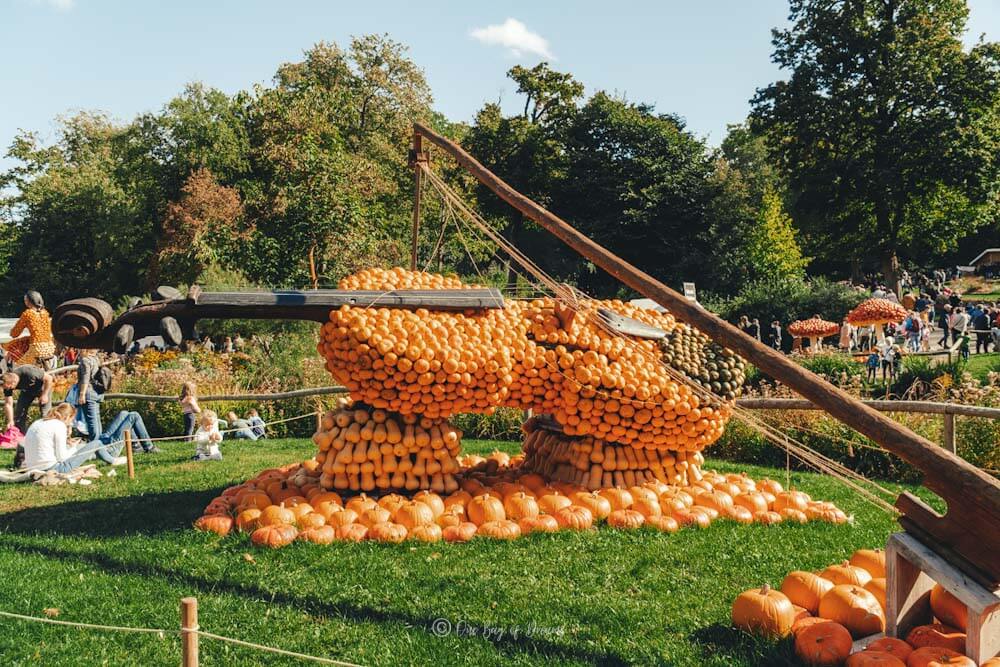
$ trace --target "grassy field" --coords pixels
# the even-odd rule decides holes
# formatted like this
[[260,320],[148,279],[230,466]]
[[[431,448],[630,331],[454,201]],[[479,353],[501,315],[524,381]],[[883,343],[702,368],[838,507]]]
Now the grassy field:
[[[687,529],[673,535],[610,530],[533,536],[508,543],[477,541],[464,545],[296,544],[278,551],[255,550],[244,536],[222,538],[193,531],[189,526],[212,496],[262,469],[310,456],[314,447],[306,440],[229,445],[223,462],[192,463],[188,444],[167,444],[161,454],[138,457],[138,479],[104,478],[89,487],[11,485],[0,489],[0,579],[0,610],[38,616],[46,609],[58,609],[58,619],[173,629],[178,627],[178,599],[191,594],[199,598],[201,627],[207,631],[296,651],[368,665],[431,664],[519,665],[534,664],[754,665],[790,663],[790,647],[755,641],[728,628],[729,605],[739,591],[762,582],[777,585],[790,569],[816,569],[849,556],[855,548],[881,545],[896,526],[892,517],[865,503],[836,481],[810,474],[792,474],[795,485],[819,498],[832,499],[856,518],[853,525],[739,526],[722,520],[706,530]],[[7,665],[160,665],[180,662],[178,638],[78,630],[0,618],[0,653]],[[202,639],[203,665],[277,665],[301,663]],[[713,462],[710,466],[723,471],[746,470],[756,478],[769,475],[783,481],[785,472]],[[515,443],[468,442],[468,451],[517,450]]]

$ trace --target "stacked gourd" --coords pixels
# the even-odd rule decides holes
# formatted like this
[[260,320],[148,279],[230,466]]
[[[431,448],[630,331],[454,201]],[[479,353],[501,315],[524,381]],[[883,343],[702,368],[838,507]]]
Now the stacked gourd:
[[320,450],[315,459],[323,471],[318,483],[326,489],[372,491],[431,489],[439,493],[451,493],[459,487],[454,475],[460,470],[457,460],[462,432],[445,420],[433,420],[413,414],[398,415],[359,404],[348,404],[324,415],[313,440]]
[[[670,533],[684,526],[703,528],[718,520],[769,525],[789,521],[794,523],[818,520],[840,523],[847,518],[831,504],[814,501],[800,491],[786,491],[774,480],[755,481],[742,474],[722,475],[710,472],[688,486],[676,486],[653,480],[631,486],[608,486],[593,490],[571,482],[551,481],[525,467],[525,457],[495,452],[486,458],[473,455],[458,458],[459,471],[452,476],[459,487],[450,493],[421,490],[408,498],[394,491],[379,495],[337,493],[323,487],[326,463],[313,459],[296,466],[267,470],[247,482],[229,488],[211,501],[195,524],[198,529],[226,535],[233,530],[250,533],[255,545],[278,548],[295,540],[328,543],[335,540],[397,542],[407,540],[464,542],[476,537],[511,539],[533,532],[589,529],[603,523],[614,529],[647,529]],[[327,461],[337,450],[332,445],[326,449]],[[371,410],[363,425],[374,421],[375,410]]]
[[630,446],[604,442],[588,436],[572,438],[553,431],[537,427],[535,420],[529,420],[524,426],[526,437],[523,444],[526,468],[535,470],[547,479],[569,482],[591,490],[614,486],[629,487],[653,481],[671,485],[681,485],[701,479],[700,467],[705,460],[700,453],[677,450],[634,448]]
[[[552,415],[567,436],[579,436],[656,453],[642,458],[665,462],[669,452],[696,453],[719,438],[731,413],[730,404],[711,397],[677,375],[683,374],[728,398],[735,397],[743,380],[742,362],[667,314],[642,309],[619,301],[582,301],[569,316],[553,298],[506,302],[503,308],[461,312],[344,306],[331,312],[318,347],[330,372],[349,390],[353,399],[372,408],[439,421],[461,412],[489,413],[503,405]],[[468,287],[456,279],[426,273],[370,269],[342,280],[341,288],[370,290],[458,288]],[[609,329],[598,309],[606,309],[671,333],[667,342],[619,337]],[[680,457],[693,465],[693,456]]]
[[881,550],[862,549],[855,552],[848,561],[831,565],[820,572],[794,571],[785,576],[778,591],[767,586],[743,592],[733,603],[732,616],[734,625],[744,630],[774,638],[794,636],[795,652],[803,664],[812,666],[853,665],[926,665],[931,658],[941,664],[977,666],[963,655],[966,641],[967,609],[962,602],[938,584],[931,590],[930,605],[937,622],[913,628],[904,639],[880,638],[868,643],[864,650],[851,654],[853,641],[885,631],[886,582],[885,557]]

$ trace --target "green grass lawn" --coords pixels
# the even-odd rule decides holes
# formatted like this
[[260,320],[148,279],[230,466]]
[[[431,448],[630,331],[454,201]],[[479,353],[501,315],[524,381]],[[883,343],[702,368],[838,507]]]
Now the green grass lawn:
[[1000,353],[988,353],[984,354],[971,354],[966,365],[966,371],[971,375],[981,381],[985,381],[987,374],[991,371],[997,370],[1000,365]]
[[[304,439],[229,445],[223,462],[190,463],[190,444],[168,443],[161,454],[138,456],[137,479],[103,478],[90,487],[8,485],[0,489],[0,593],[0,610],[39,616],[48,608],[58,608],[60,620],[178,629],[178,599],[198,596],[201,627],[207,631],[296,651],[369,665],[665,664],[734,666],[790,663],[790,646],[756,641],[729,628],[730,601],[743,589],[766,582],[776,586],[791,569],[816,569],[849,556],[855,548],[881,545],[896,526],[892,517],[867,504],[834,480],[810,474],[792,474],[795,485],[819,498],[831,499],[855,517],[854,525],[740,526],[721,520],[706,530],[687,529],[672,535],[610,530],[532,536],[506,543],[477,540],[465,545],[297,544],[275,552],[253,548],[245,536],[218,537],[196,532],[189,527],[212,496],[262,469],[311,456],[314,446]],[[79,630],[0,618],[0,653],[7,665],[178,665],[180,654],[178,638]],[[202,639],[203,665],[301,664],[292,660]],[[784,481],[784,471],[713,462],[710,466],[723,471],[747,470],[755,479],[768,475]],[[466,442],[467,451],[518,450],[516,443]],[[453,630],[438,637],[434,629],[450,625]]]

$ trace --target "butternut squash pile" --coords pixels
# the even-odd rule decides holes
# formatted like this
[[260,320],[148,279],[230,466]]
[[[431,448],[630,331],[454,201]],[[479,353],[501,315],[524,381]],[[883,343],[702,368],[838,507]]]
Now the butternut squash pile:
[[316,460],[321,468],[320,485],[327,489],[365,491],[405,490],[410,492],[428,488],[438,493],[450,493],[458,489],[458,483],[454,475],[459,471],[458,457],[462,432],[445,420],[433,420],[413,414],[400,415],[381,409],[345,403],[341,408],[326,414],[313,438],[319,449]]

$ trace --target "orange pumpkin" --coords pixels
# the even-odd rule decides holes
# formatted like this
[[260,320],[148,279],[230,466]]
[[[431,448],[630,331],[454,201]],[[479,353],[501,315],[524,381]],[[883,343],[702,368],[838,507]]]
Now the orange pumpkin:
[[694,506],[698,506],[707,507],[716,510],[719,514],[724,515],[733,507],[733,497],[722,491],[710,491],[697,495],[694,500]]
[[862,549],[854,552],[849,561],[850,564],[868,571],[872,578],[885,578],[886,574],[885,555],[884,551],[880,549],[872,550],[866,549]]
[[393,520],[402,525],[410,532],[417,526],[433,524],[435,516],[434,511],[429,505],[418,501],[414,501],[406,504],[399,508],[396,513]]
[[343,541],[358,542],[365,540],[367,538],[368,528],[360,523],[347,523],[336,528],[336,538]]
[[883,578],[874,578],[863,586],[864,588],[875,596],[884,612],[886,608],[886,580]]
[[196,529],[202,531],[212,532],[222,536],[228,535],[233,526],[233,519],[225,515],[205,515],[193,522]]
[[789,635],[795,619],[793,605],[783,593],[773,590],[766,584],[759,589],[751,589],[740,594],[733,603],[731,614],[733,625],[740,629],[770,638],[780,638]]
[[832,582],[816,574],[805,571],[791,571],[784,579],[780,587],[781,592],[785,594],[793,604],[801,606],[806,609],[812,614],[817,614],[821,598],[835,586]]
[[[389,511],[377,505],[363,511],[357,521],[370,529],[376,524],[387,523],[391,521],[392,517]],[[425,509],[429,512],[429,507]]]
[[755,491],[744,492],[733,497],[733,501],[734,505],[743,507],[751,512],[766,511],[769,509],[767,500],[762,493]]
[[897,657],[889,653],[880,651],[865,650],[849,656],[845,663],[845,667],[906,667],[906,663],[902,661]]
[[947,666],[964,667],[976,667],[975,662],[961,653],[957,651],[939,647],[922,647],[914,650],[907,659],[907,667],[943,667]]
[[939,584],[935,584],[930,593],[930,605],[934,615],[943,624],[965,631],[967,628],[968,610],[965,604]]
[[415,526],[409,534],[409,538],[428,543],[441,541],[443,534],[442,528],[433,523],[428,524],[422,524]]
[[791,490],[789,491],[776,493],[774,502],[772,504],[772,510],[778,512],[786,508],[796,509],[803,512],[808,508],[808,504],[811,499],[808,495],[799,491]]
[[326,525],[326,521],[323,516],[315,512],[309,512],[298,518],[296,523],[300,530],[303,530],[311,528],[318,528]]
[[344,509],[339,511],[331,513],[326,517],[328,525],[338,528],[356,523],[358,520],[358,515],[354,510],[348,509]]
[[875,640],[866,646],[866,650],[878,651],[888,653],[894,656],[905,663],[913,648],[907,643],[900,639],[892,637],[884,637]]
[[251,541],[256,545],[271,548],[279,548],[287,545],[294,541],[298,534],[298,530],[290,524],[276,523],[258,528],[251,535]]
[[462,516],[454,512],[448,511],[443,513],[435,519],[435,524],[444,529],[451,526],[455,526],[461,524],[464,520]]
[[521,519],[518,524],[521,529],[522,533],[526,535],[535,532],[558,532],[560,525],[554,516],[546,514],[542,514],[535,517]]
[[258,522],[261,527],[266,526],[282,524],[293,524],[295,521],[295,516],[293,512],[281,505],[272,505],[267,507],[263,510]]
[[503,504],[498,498],[483,495],[474,497],[468,504],[466,508],[469,520],[476,525],[480,526],[484,523],[495,521],[501,521],[506,519],[506,515]]
[[237,529],[242,532],[251,532],[259,527],[259,519],[261,515],[261,510],[256,508],[251,508],[242,511],[237,517],[235,525]]
[[655,517],[647,518],[645,524],[659,531],[671,533],[679,531],[679,524],[672,516],[662,515]]
[[468,542],[476,535],[477,529],[476,524],[469,522],[465,522],[457,525],[445,527],[442,531],[442,536],[445,541],[450,543],[457,542]]
[[310,527],[300,531],[297,537],[298,540],[311,542],[317,544],[325,545],[333,542],[336,536],[336,532],[331,526],[321,525],[322,526]]
[[522,491],[516,491],[507,496],[504,501],[504,507],[506,518],[515,521],[519,521],[524,518],[529,518],[537,516],[540,512],[539,506],[534,497]]
[[853,642],[850,632],[843,626],[838,623],[830,621],[825,621],[808,625],[796,634],[794,644],[796,656],[806,665],[810,667],[838,667],[844,663],[850,654]]
[[961,653],[965,650],[966,634],[955,628],[938,623],[914,627],[907,635],[906,640],[913,648],[934,647],[947,649]]
[[645,522],[645,518],[641,513],[627,509],[611,511],[607,519],[608,525],[615,528],[630,529],[640,528]]
[[838,584],[822,596],[818,610],[818,615],[839,623],[845,627],[857,638],[880,632],[885,631],[885,617],[878,600],[869,592],[859,586],[848,584]]
[[742,524],[753,524],[754,518],[752,511],[741,505],[734,505],[734,507],[729,510],[726,517]]
[[593,524],[593,516],[589,510],[579,505],[569,505],[558,510],[553,515],[561,528],[575,530],[587,530],[591,528]]
[[609,500],[596,492],[577,492],[572,497],[573,503],[589,509],[595,520],[605,520],[612,510]]
[[367,537],[372,540],[385,543],[400,543],[405,540],[408,534],[407,529],[400,524],[386,521],[369,526]]
[[758,512],[754,514],[754,518],[755,522],[765,525],[773,525],[780,524],[783,520],[781,515],[777,512],[773,511],[769,511],[765,512]]
[[842,562],[844,563],[832,565],[822,571],[820,576],[829,580],[836,585],[847,584],[862,587],[872,579],[871,575],[865,570],[851,565],[846,561]]
[[537,503],[540,513],[555,515],[558,510],[572,505],[572,500],[564,495],[549,494],[543,496],[538,499]]
[[801,511],[791,508],[785,508],[778,512],[782,519],[794,523],[798,523],[803,524],[808,522],[808,517]]
[[[672,517],[682,526],[688,526],[702,528],[708,528],[711,522],[707,514],[699,512],[695,512],[689,509],[676,510],[672,513]],[[610,515],[607,522],[611,523]]]
[[812,616],[800,618],[793,623],[792,630],[793,635],[797,636],[799,632],[815,624],[829,622],[828,620],[820,617]]
[[634,500],[630,492],[624,489],[615,487],[613,488],[607,488],[599,490],[599,494],[606,498],[611,505],[613,511],[628,509],[632,504]]
[[495,520],[493,521],[487,521],[479,525],[477,531],[477,535],[493,539],[510,540],[517,538],[522,534],[519,525],[513,521],[503,520]]

